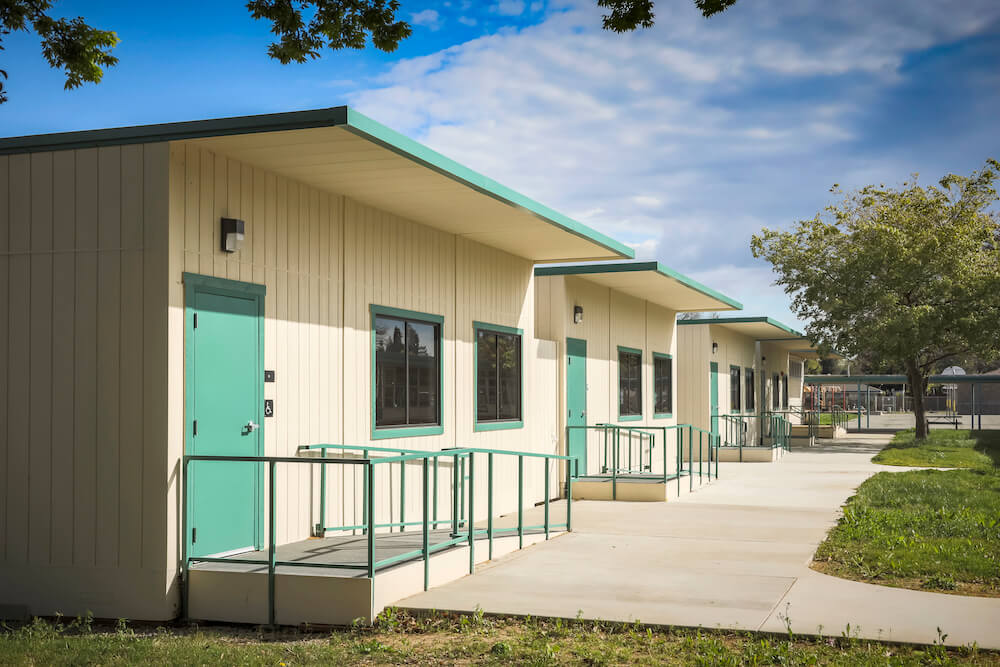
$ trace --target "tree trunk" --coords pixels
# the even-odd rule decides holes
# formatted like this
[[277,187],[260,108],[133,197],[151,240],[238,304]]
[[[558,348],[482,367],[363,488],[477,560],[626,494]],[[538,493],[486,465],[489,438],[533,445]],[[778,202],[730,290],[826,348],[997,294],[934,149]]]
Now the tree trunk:
[[926,379],[920,372],[915,361],[906,363],[907,374],[913,395],[913,413],[915,417],[915,440],[926,440],[928,427],[926,420],[926,414],[924,406],[924,396],[926,388]]

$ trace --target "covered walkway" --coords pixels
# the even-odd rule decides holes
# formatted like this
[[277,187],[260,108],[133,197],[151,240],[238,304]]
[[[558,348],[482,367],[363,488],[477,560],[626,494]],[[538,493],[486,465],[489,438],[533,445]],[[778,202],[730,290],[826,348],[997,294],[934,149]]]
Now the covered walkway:
[[966,597],[891,588],[837,579],[808,568],[814,550],[837,519],[840,506],[863,480],[886,467],[872,464],[869,459],[890,440],[890,434],[872,434],[839,440],[810,449],[793,449],[778,466],[721,464],[719,482],[667,504],[588,502],[574,503],[574,532],[486,565],[477,574],[401,601],[406,608],[486,612],[551,616],[783,632],[787,617],[796,633],[840,635],[848,625],[862,637],[928,643],[938,638],[937,628],[948,634],[948,644],[978,643],[980,647],[1000,648],[1000,599]]

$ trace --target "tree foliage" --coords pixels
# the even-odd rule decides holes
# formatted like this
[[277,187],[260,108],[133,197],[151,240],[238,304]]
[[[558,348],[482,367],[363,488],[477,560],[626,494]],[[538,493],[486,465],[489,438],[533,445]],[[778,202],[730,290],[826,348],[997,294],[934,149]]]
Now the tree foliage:
[[[1000,353],[1000,223],[992,205],[998,200],[994,183],[1000,175],[1000,163],[989,159],[983,168],[968,177],[947,175],[936,186],[920,187],[915,176],[897,189],[871,185],[849,194],[813,219],[799,222],[792,231],[764,229],[752,239],[753,254],[770,262],[778,275],[777,281],[793,299],[792,308],[801,319],[809,321],[806,334],[823,348],[872,357],[906,370],[917,399],[925,389],[927,377],[953,359],[972,354],[990,358]],[[914,400],[919,438],[923,431],[923,404]]]
[[395,51],[400,41],[412,35],[412,29],[406,22],[395,20],[399,5],[397,0],[252,0],[246,5],[254,19],[265,19],[272,22],[272,32],[280,38],[268,47],[268,54],[283,64],[304,62],[320,57],[320,50],[325,47],[335,50],[347,48],[364,49],[369,41],[377,48],[386,52]]
[[[62,18],[56,19],[51,16],[52,1],[47,0],[0,0],[0,50],[3,50],[2,40],[8,33],[34,31],[41,39],[42,54],[52,68],[63,69],[66,77],[64,89],[78,88],[85,82],[97,83],[101,81],[105,68],[114,66],[119,60],[110,52],[120,41],[114,32],[97,29],[87,24],[82,17],[71,19]],[[8,100],[4,84],[8,75],[5,70],[0,70],[0,104]]]
[[[394,52],[401,41],[412,34],[412,26],[396,17],[399,7],[399,0],[251,0],[245,5],[254,19],[270,21],[278,40],[268,46],[268,55],[283,64],[300,63],[319,58],[323,49],[365,49],[369,42],[376,48],[386,52]],[[73,19],[55,19],[50,16],[51,0],[0,0],[0,52],[3,37],[15,31],[34,31],[41,38],[43,55],[53,68],[64,69],[66,76],[65,89],[77,88],[86,82],[99,83],[105,70],[119,62],[110,52],[120,41],[114,32],[93,28],[80,17]],[[597,0],[598,6],[612,11],[603,17],[603,29],[621,33],[654,26],[654,0]],[[693,0],[696,7],[707,17],[723,12],[738,0]],[[6,82],[9,72],[0,68],[0,104],[7,101]]]
[[[639,28],[651,28],[655,23],[654,0],[598,0],[597,5],[602,8],[611,9],[610,13],[603,16],[603,28],[617,33],[631,32]],[[707,18],[724,11],[737,2],[737,0],[694,0],[695,7]]]

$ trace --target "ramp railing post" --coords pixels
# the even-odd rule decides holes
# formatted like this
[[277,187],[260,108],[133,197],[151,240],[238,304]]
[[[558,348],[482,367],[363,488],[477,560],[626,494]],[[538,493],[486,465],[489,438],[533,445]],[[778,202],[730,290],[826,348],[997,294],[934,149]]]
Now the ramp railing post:
[[365,475],[369,482],[366,487],[367,505],[368,509],[367,518],[368,578],[374,578],[375,568],[375,553],[376,549],[375,542],[375,511],[374,502],[375,494],[374,471],[374,465],[371,460],[367,460],[365,466]]
[[524,520],[523,473],[523,455],[518,455],[518,527],[519,549],[523,549]]
[[549,460],[543,457],[542,461],[545,469],[544,480],[544,513],[545,535],[545,539],[548,540],[550,535],[550,518],[549,514],[550,492],[550,467]]
[[471,451],[468,455],[469,467],[469,480],[468,503],[469,507],[468,524],[469,564],[469,573],[474,575],[475,567],[475,477],[474,455]]
[[458,490],[459,468],[458,463],[459,455],[452,455],[452,500],[452,538],[457,538],[459,526],[458,521],[459,512],[458,511],[458,502],[459,494]]
[[399,532],[404,532],[406,528],[405,523],[406,497],[406,461],[400,461],[400,527]]
[[[371,471],[371,467],[366,465],[363,469],[363,493],[362,524],[367,526],[370,522],[368,521],[369,511],[369,495],[368,491],[369,485],[369,475]],[[367,460],[369,457],[367,448],[363,452],[363,458]],[[364,535],[367,529],[366,527],[363,531]]]
[[488,555],[490,560],[493,560],[494,538],[494,526],[493,522],[494,510],[494,456],[492,452],[488,454],[487,500],[488,506],[487,530],[488,536]]
[[572,532],[572,484],[573,476],[570,467],[575,463],[575,459],[567,459],[566,462],[567,484],[566,503],[566,512],[567,532]]
[[275,599],[276,537],[276,461],[269,461],[268,511],[269,531],[268,562],[268,624],[273,627],[275,623]]
[[[319,524],[316,531],[316,537],[325,537],[326,522],[325,520],[326,510],[326,470],[327,466],[324,464],[320,464],[320,497],[319,520]],[[321,448],[321,458],[326,458],[327,449]]]
[[426,592],[429,588],[429,562],[430,558],[429,545],[429,532],[430,526],[429,515],[430,509],[429,458],[424,458],[422,463],[423,483],[423,511],[422,534],[422,548],[424,559],[424,589]]

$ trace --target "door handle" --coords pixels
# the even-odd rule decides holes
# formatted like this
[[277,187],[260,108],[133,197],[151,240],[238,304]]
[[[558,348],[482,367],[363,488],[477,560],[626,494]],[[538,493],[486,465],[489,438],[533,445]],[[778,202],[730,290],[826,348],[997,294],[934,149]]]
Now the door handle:
[[251,420],[245,425],[248,433],[251,433],[258,429],[260,425]]

